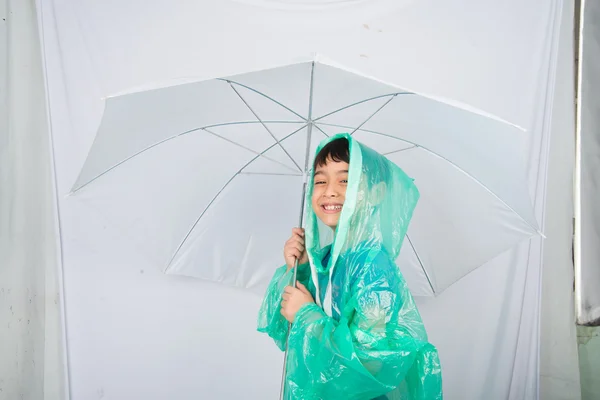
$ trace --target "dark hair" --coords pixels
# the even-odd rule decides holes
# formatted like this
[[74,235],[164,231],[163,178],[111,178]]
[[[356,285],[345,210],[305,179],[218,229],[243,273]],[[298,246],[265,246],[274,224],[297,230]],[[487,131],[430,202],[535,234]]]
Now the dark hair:
[[[313,166],[314,171],[318,167],[326,165],[329,160],[336,162],[343,162],[350,163],[349,141],[346,137],[341,137],[326,144],[316,156]],[[371,160],[369,164],[375,168],[373,168],[363,165],[363,171],[366,175],[368,180],[371,184],[377,184],[380,182],[387,182],[391,173],[388,163],[384,156],[380,155],[373,150],[365,146],[361,146],[363,155],[363,159],[367,158]]]
[[326,144],[317,155],[314,162],[313,168],[316,170],[317,167],[326,165],[329,159],[335,162],[344,162],[349,163],[350,159],[349,154],[349,142],[347,138],[342,137],[334,140]]

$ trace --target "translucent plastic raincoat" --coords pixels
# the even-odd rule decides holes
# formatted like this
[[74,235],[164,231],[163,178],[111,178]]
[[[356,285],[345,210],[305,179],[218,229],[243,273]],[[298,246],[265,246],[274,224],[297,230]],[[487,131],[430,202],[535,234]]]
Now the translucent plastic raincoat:
[[[286,380],[286,398],[307,400],[442,399],[441,370],[437,350],[429,343],[420,315],[399,269],[393,261],[398,257],[419,193],[411,178],[386,158],[356,141],[349,134],[339,134],[326,140],[318,146],[317,153],[329,141],[342,137],[349,139],[350,157],[347,193],[332,245],[326,243],[324,225],[318,220],[311,207],[312,175],[307,187],[305,240],[310,263],[298,266],[297,279],[309,289],[317,303],[305,304],[297,313],[290,332]],[[286,285],[291,284],[293,271],[284,266],[275,271],[259,312],[258,330],[272,337],[280,349],[284,350],[288,324],[280,313],[281,296]]]

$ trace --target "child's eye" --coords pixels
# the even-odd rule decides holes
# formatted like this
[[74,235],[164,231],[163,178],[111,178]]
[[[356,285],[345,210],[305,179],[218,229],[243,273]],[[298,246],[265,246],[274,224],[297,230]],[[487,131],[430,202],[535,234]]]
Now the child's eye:
[[349,182],[347,181],[349,180],[345,179],[340,182],[346,184]]
[[326,182],[322,181],[315,181],[315,185],[323,184]]

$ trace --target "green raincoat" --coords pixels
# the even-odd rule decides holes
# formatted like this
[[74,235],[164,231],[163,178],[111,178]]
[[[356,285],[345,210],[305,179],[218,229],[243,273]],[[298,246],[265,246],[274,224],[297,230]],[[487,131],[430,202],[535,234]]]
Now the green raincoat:
[[[349,175],[345,200],[332,244],[325,243],[325,229],[312,210],[311,203],[313,183],[312,175],[307,187],[305,240],[310,263],[298,266],[297,279],[309,289],[316,302],[302,306],[296,316],[290,332],[286,380],[286,398],[302,400],[350,400],[395,399],[430,400],[442,399],[441,369],[436,348],[429,343],[422,320],[404,279],[394,261],[398,256],[420,193],[411,179],[397,166],[381,155],[356,141],[349,134],[339,134],[324,141],[317,149],[317,153],[330,141],[342,137],[349,139],[350,149]],[[288,323],[280,313],[281,297],[285,287],[291,284],[293,273],[285,265],[275,271],[259,312],[258,330],[271,336],[281,350],[285,350]]]

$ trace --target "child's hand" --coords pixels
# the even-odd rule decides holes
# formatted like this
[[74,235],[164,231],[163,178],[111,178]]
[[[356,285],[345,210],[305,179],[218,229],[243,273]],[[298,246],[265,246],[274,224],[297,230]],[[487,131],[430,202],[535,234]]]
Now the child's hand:
[[314,303],[314,299],[306,287],[299,282],[297,282],[297,289],[291,286],[287,286],[282,296],[281,309],[281,314],[291,323],[293,323],[296,314],[303,305],[307,303]]
[[294,267],[295,261],[297,258],[299,261],[299,265],[304,264],[308,262],[308,257],[305,249],[304,234],[304,229],[300,228],[293,228],[292,231],[292,235],[289,240],[285,243],[284,250],[284,257],[288,270]]

